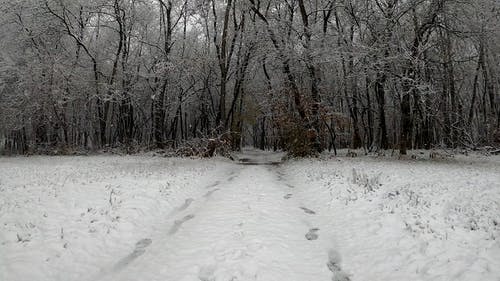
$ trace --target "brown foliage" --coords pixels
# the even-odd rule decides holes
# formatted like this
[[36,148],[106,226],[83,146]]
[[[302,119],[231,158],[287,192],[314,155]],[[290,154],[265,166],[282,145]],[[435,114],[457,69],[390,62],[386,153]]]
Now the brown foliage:
[[177,156],[190,157],[209,157],[220,156],[229,157],[231,150],[231,138],[230,134],[226,133],[214,138],[199,138],[184,142],[176,151],[175,153]]

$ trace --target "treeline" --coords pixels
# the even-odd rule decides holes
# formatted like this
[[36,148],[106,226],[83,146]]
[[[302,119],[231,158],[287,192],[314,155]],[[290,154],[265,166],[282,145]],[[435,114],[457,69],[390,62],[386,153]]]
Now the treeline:
[[337,147],[365,148],[372,151],[397,147],[403,155],[411,148],[494,146],[500,144],[500,1],[489,0],[193,0],[0,0],[0,149],[7,152],[22,153],[54,148],[95,150],[112,147],[174,148],[213,139],[237,149],[243,144],[253,144],[262,148],[286,149],[299,156]]

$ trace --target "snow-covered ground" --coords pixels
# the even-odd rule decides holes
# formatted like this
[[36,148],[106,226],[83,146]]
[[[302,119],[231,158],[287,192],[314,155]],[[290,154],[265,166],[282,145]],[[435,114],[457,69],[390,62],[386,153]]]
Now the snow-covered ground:
[[37,157],[0,158],[0,280],[15,281],[165,280],[172,281],[288,280],[294,281],[347,280],[500,280],[500,157],[470,157],[443,160],[392,160],[367,157],[293,160],[277,165],[283,155],[253,151],[234,156],[243,164],[258,164],[269,163],[273,165],[240,165],[225,159],[183,159],[142,156]]
[[317,214],[313,221],[321,228],[319,234],[325,236],[325,245],[337,250],[342,258],[342,268],[354,280],[500,280],[500,157],[486,159],[472,157],[442,161],[400,161],[363,158],[339,158],[326,161],[315,161],[301,160],[286,165],[286,176],[296,186],[294,195],[307,205],[316,208]]

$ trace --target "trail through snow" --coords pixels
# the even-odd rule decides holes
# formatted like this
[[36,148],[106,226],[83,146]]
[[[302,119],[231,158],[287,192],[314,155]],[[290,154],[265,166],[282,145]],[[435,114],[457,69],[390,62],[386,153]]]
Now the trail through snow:
[[[113,270],[103,272],[97,279],[104,280],[137,280],[138,276],[143,280],[216,281],[229,280],[330,280],[332,274],[327,266],[329,249],[322,243],[314,243],[322,235],[313,217],[314,212],[292,199],[288,200],[283,199],[290,193],[290,188],[276,172],[274,165],[278,161],[266,159],[262,155],[252,158],[255,154],[247,153],[243,165],[226,180],[208,187],[208,193],[198,198],[190,198],[172,214],[173,224],[166,221],[163,229],[159,229],[151,236],[152,244],[134,262],[126,267],[114,265]],[[324,242],[329,243],[326,234]],[[131,256],[138,251],[134,250]]]

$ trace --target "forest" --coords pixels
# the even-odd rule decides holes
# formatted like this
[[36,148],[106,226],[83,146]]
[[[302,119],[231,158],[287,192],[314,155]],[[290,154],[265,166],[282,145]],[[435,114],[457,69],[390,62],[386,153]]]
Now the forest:
[[209,156],[220,146],[234,151],[250,144],[263,149],[283,150],[297,156],[311,155],[326,150],[342,148],[363,149],[374,152],[387,149],[398,150],[403,155],[410,149],[499,147],[500,140],[500,2],[495,0],[175,0],[0,0],[0,152],[11,154],[43,153],[49,151],[101,150],[120,148],[132,151],[139,149],[172,149],[188,154],[196,154],[196,147],[208,147]]

